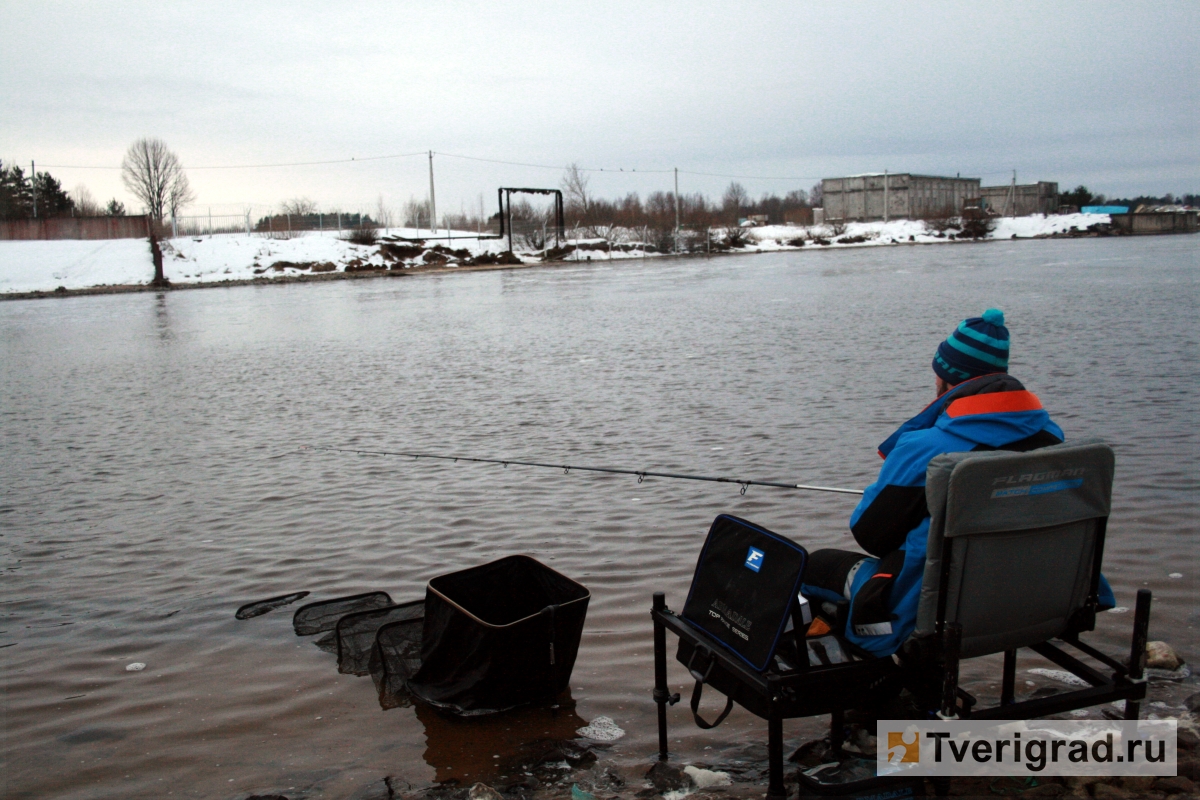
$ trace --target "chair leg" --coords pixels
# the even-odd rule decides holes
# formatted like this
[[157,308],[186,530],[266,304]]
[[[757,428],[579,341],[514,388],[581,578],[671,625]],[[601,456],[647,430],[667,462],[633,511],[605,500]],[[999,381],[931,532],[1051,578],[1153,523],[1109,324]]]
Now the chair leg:
[[1016,649],[1004,651],[1004,658],[1002,688],[1000,702],[1001,707],[1013,704],[1015,692]]
[[[1148,630],[1152,595],[1150,590],[1140,589],[1137,594],[1133,635],[1131,645],[1129,676],[1130,680],[1137,682],[1142,681],[1146,658],[1146,647],[1148,640]],[[1127,700],[1124,715],[1126,720],[1138,720],[1140,713],[1140,702]]]
[[957,695],[960,651],[962,630],[960,623],[952,622],[947,625],[943,636],[945,665],[943,681],[941,708],[939,715],[942,719],[959,719],[957,703]]
[[845,728],[844,711],[839,708],[831,713],[830,732],[830,738],[831,748],[834,754],[841,756],[844,742],[844,732]]

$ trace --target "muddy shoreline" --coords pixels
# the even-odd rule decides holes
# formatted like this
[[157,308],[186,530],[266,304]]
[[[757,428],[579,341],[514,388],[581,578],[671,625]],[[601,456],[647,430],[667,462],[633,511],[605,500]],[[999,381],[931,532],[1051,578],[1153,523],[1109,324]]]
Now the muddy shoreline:
[[[350,270],[204,282],[173,283],[166,287],[144,284],[104,285],[75,289],[60,287],[56,290],[0,293],[0,301],[58,298],[82,296],[202,289],[382,278],[396,278],[408,276],[553,267],[591,263],[614,263],[622,261],[645,261],[640,258],[594,260],[589,257],[585,260],[561,259],[514,264],[467,264],[448,266],[434,264],[401,268],[359,269]],[[654,259],[706,258],[768,253],[813,251],[824,252],[827,248],[762,249],[747,247],[742,249],[707,253],[655,254]],[[886,247],[982,244],[1012,239],[953,239],[948,241],[926,242],[894,242]],[[1093,232],[1068,233],[1015,239],[1019,241],[1050,239],[1095,238],[1107,235]],[[835,249],[867,246],[878,247],[882,245],[849,244]]]
[[153,286],[149,284],[106,285],[76,289],[64,289],[48,291],[19,292],[0,294],[0,300],[16,300],[149,292],[157,293],[186,290],[315,282],[380,278],[397,278],[414,275],[519,269],[533,267],[556,266],[563,262],[537,262],[525,264],[480,265],[449,267],[434,266],[399,269],[374,269],[291,275],[267,278],[237,279],[220,281],[185,283],[173,283],[166,287]]

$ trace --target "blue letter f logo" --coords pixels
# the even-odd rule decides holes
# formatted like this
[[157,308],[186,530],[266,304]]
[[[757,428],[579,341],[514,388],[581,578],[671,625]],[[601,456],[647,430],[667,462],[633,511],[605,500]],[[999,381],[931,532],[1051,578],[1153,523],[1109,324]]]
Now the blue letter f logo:
[[765,556],[764,552],[754,547],[750,547],[744,564],[745,567],[757,573],[761,567]]

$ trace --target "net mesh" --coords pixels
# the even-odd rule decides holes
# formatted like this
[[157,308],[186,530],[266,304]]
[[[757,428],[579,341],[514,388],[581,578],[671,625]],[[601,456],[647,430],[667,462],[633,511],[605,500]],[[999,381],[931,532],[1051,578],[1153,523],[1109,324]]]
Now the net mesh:
[[[377,591],[325,601],[307,604],[296,611],[293,618],[293,627],[298,637],[334,631],[340,619],[348,614],[393,606],[391,598],[386,592]],[[336,648],[336,637],[332,641]]]
[[421,667],[421,654],[424,617],[423,600],[419,604],[420,616],[405,620],[390,622],[380,627],[376,633],[374,646],[371,650],[368,664],[370,673],[377,687],[381,707],[385,709],[411,706],[411,698],[406,683]]
[[[370,659],[377,633],[381,627],[390,623],[401,622],[422,621],[424,614],[424,600],[419,600],[389,607],[349,614],[341,618],[336,627],[338,667],[340,673],[364,676],[370,672]],[[419,654],[420,637],[418,633],[417,645]]]
[[250,619],[268,613],[273,610],[290,604],[309,595],[309,591],[302,591],[250,603],[241,606],[235,613],[235,618],[239,620]]

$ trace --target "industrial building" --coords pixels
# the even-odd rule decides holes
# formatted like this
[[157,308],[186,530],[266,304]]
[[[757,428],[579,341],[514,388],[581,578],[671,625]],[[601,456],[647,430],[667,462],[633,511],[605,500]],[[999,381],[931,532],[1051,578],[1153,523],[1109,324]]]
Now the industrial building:
[[895,174],[881,173],[822,180],[824,216],[827,221],[836,220],[856,221],[907,218],[927,218],[958,215],[962,213],[965,201],[980,198],[981,180],[977,178],[945,177],[899,173]]
[[1026,216],[1036,214],[1055,214],[1058,210],[1058,184],[1054,182],[1038,182],[1033,184],[981,187],[980,194],[983,208],[992,213],[1002,216]]
[[1112,226],[1123,233],[1136,234],[1187,233],[1196,233],[1198,229],[1198,210],[1178,207],[1177,209],[1154,209],[1138,210],[1131,214],[1111,215]]

